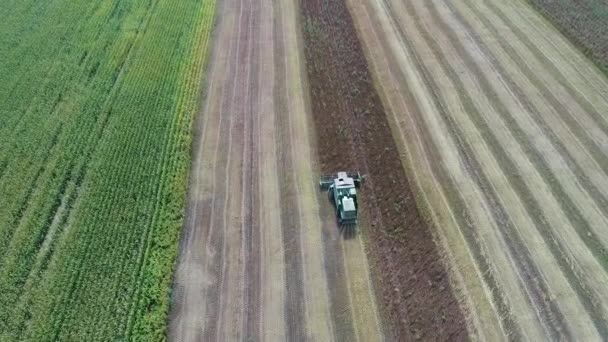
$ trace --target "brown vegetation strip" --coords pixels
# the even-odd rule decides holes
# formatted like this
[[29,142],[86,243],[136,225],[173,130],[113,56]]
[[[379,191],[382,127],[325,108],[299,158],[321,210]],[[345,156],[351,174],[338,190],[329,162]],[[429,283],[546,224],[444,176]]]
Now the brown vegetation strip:
[[465,320],[450,286],[446,270],[441,261],[429,227],[417,207],[380,100],[375,90],[351,17],[343,1],[315,0],[302,0],[304,40],[313,116],[317,132],[321,172],[330,173],[343,169],[363,171],[368,177],[362,192],[363,206],[369,223],[363,222],[359,225],[365,229],[376,273],[384,276],[377,282],[380,308],[388,315],[387,337],[438,339],[466,339]]
[[[483,194],[492,209],[492,215],[501,228],[500,232],[506,242],[507,248],[521,271],[523,286],[527,287],[531,293],[532,299],[539,311],[543,313],[542,317],[551,317],[545,323],[550,328],[550,333],[556,336],[563,332],[563,318],[556,305],[547,299],[547,287],[542,278],[529,253],[524,246],[522,238],[515,229],[506,209],[501,203],[488,178],[476,159],[468,157],[474,155],[472,146],[464,140],[458,145],[468,167],[472,169],[471,176],[481,189],[484,189]],[[488,125],[472,102],[471,95],[461,90],[467,88],[458,77],[456,71],[452,69],[445,55],[443,55],[437,42],[421,23],[420,17],[415,7],[410,4],[406,4],[405,8],[413,16],[415,25],[421,36],[426,42],[446,74],[455,84],[459,98],[474,124],[480,131],[486,140],[491,141],[488,145],[499,158],[499,162],[506,165],[504,169],[515,169],[514,165],[500,145],[495,136],[491,135]],[[471,75],[484,75],[473,63],[469,63],[469,57],[460,45],[454,44],[460,58],[466,62],[472,71]],[[453,119],[442,110],[441,113],[450,131],[453,135],[462,137],[464,134]],[[457,40],[432,6],[430,11],[435,21],[449,37],[452,42]],[[431,75],[428,79],[433,89],[440,88]],[[492,88],[481,78],[484,91]],[[440,108],[447,107],[442,102],[441,98],[438,98]],[[425,74],[430,75],[426,67],[422,67]],[[503,115],[508,115],[507,112],[502,111]],[[524,186],[520,186],[523,190],[527,190]]]
[[[245,314],[243,318],[243,330],[252,342],[259,339],[259,334],[261,306],[261,288],[262,276],[261,267],[262,263],[261,258],[262,253],[261,249],[260,200],[259,167],[260,141],[258,132],[260,132],[260,113],[257,106],[259,99],[259,63],[251,63],[249,98],[244,109],[247,120],[245,127],[245,137],[248,141],[246,147],[243,151],[243,159],[246,163],[243,169],[243,189],[250,189],[242,194],[242,203],[246,214],[242,225],[246,256],[244,296]],[[253,36],[251,61],[259,61],[260,49],[264,47],[260,43],[261,37],[261,32],[259,28],[259,17],[260,5],[256,0],[252,5],[252,27],[256,28]]]
[[[299,230],[304,228],[300,226],[299,215],[299,209],[295,203],[297,203],[297,195],[293,190],[293,186],[298,180],[293,178],[293,162],[289,144],[278,144],[277,149],[278,163],[281,205],[282,241],[284,248],[286,296],[284,310],[285,314],[286,334],[289,341],[298,341],[307,339],[306,329],[305,306],[304,298],[302,256]],[[285,59],[285,48],[283,40],[282,26],[279,19],[274,21],[275,53],[275,68],[276,80],[274,90],[275,103],[276,141],[283,142],[290,141],[289,132],[289,114],[287,96],[286,66]],[[274,5],[274,18],[282,18],[280,1]]]
[[[558,262],[560,268],[592,317],[598,331],[606,333],[606,326],[600,318],[602,314],[593,306],[594,298],[578,281],[574,270],[561,252],[566,248],[560,244],[548,225],[545,216],[541,211],[540,205],[520,177],[511,177],[509,180],[512,186],[519,194],[526,204],[526,209],[533,220],[541,236]],[[531,118],[537,123],[544,133],[562,154],[575,174],[581,177],[580,182],[597,202],[593,187],[557,137],[547,126],[542,117],[533,107],[523,90],[514,82],[504,68],[497,62],[496,58],[487,46],[471,33],[472,38],[509,88],[518,98],[523,107],[531,113],[536,113]],[[553,174],[539,171],[539,173],[555,194],[558,201],[565,211],[570,213],[569,218],[573,216],[580,219],[571,223],[575,227],[583,227],[577,230],[594,255],[602,252],[594,252],[602,248],[598,238],[591,232],[591,228],[582,215],[575,206]],[[529,139],[525,139],[525,134],[500,102],[495,102],[496,110],[507,123],[508,127],[530,160],[538,170],[550,170],[540,151],[534,149]],[[487,79],[483,77],[483,73],[471,59],[467,57],[461,46],[455,45],[464,61],[473,70],[472,74],[478,78],[488,98],[498,98]],[[495,154],[505,170],[517,168],[507,156],[505,151],[499,147],[498,141],[491,137],[489,146],[493,149]],[[457,21],[470,32],[474,32],[473,28],[462,18],[460,13],[447,1],[447,5],[454,14]],[[457,40],[435,11],[434,17],[453,41]],[[528,69],[524,69],[524,74],[530,78],[534,77],[534,73]],[[555,315],[561,316],[556,307],[551,309]],[[519,66],[525,67],[525,64],[518,55]],[[489,130],[486,123],[481,126],[482,131]],[[560,325],[565,326],[562,316]],[[477,110],[467,109],[473,114]],[[480,16],[483,21],[488,24],[486,19]],[[431,6],[431,11],[437,10]],[[506,51],[516,51],[512,49]],[[598,201],[598,206],[602,206]],[[539,281],[538,285],[543,283]]]
[[528,2],[549,20],[553,23],[555,27],[567,37],[599,66],[604,72],[608,74],[608,2],[586,0],[570,1],[536,0],[528,0]]
[[[215,153],[215,175],[212,201],[209,204],[210,208],[203,209],[205,214],[209,210],[210,223],[202,226],[209,227],[208,235],[209,245],[214,247],[218,255],[213,259],[208,260],[210,273],[217,277],[219,283],[224,281],[228,274],[225,266],[226,260],[226,235],[225,228],[227,220],[226,213],[230,208],[227,197],[230,191],[230,177],[229,173],[231,141],[233,137],[231,133],[234,120],[238,120],[238,113],[234,105],[234,99],[241,91],[236,83],[236,76],[239,71],[237,67],[229,67],[227,79],[232,81],[224,84],[223,91],[224,95],[220,109],[230,114],[220,116],[219,122],[218,143]],[[221,297],[224,290],[223,286],[211,286],[206,289],[203,297],[207,299],[202,336],[202,340],[208,341],[218,339],[223,332],[221,325],[222,321],[218,318],[223,314],[222,310]],[[242,51],[242,40],[235,39],[230,50],[230,54],[227,58],[236,65],[243,61]],[[248,26],[248,16],[242,16],[243,21],[238,23],[236,30],[241,34]],[[238,2],[238,12],[244,12],[242,1]]]

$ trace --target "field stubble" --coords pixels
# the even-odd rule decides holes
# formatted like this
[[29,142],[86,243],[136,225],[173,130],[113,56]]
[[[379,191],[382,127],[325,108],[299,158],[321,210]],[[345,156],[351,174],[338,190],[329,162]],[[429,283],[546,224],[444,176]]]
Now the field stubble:
[[379,302],[387,317],[386,325],[388,338],[463,339],[466,335],[464,317],[450,286],[447,274],[431,232],[431,226],[420,213],[405,173],[380,99],[376,92],[345,1],[310,0],[302,2],[303,28],[308,74],[311,92],[313,117],[319,138],[317,142],[322,171],[328,173],[341,169],[359,170],[368,176],[362,192],[365,218],[360,225],[367,239],[376,274]]

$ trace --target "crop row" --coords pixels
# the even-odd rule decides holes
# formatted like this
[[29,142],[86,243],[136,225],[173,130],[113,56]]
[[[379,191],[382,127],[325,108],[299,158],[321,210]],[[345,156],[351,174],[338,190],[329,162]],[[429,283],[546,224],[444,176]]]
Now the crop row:
[[608,74],[608,5],[605,1],[597,0],[569,1],[571,0],[527,0],[547,18],[563,33],[601,68],[604,72]]
[[0,176],[0,196],[6,199],[0,209],[0,306],[11,308],[0,313],[0,337],[21,340],[76,339],[81,340],[127,338],[149,339],[162,337],[168,308],[168,291],[182,219],[190,152],[190,129],[198,101],[199,88],[215,6],[215,1],[186,1],[176,4],[161,0],[142,0],[130,2],[116,1],[71,1],[39,4],[32,1],[1,5],[15,7],[0,27],[9,33],[0,46],[14,45],[12,49],[0,49],[1,78],[7,81],[0,85],[0,152],[0,165],[6,165]]

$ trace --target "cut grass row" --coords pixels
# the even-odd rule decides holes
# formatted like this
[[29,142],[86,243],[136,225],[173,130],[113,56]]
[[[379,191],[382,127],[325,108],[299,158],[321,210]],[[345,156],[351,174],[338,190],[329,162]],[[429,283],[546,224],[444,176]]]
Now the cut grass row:
[[104,1],[6,2],[1,4],[0,71],[0,186],[0,305],[8,309],[0,311],[0,339],[16,340],[141,338],[146,340],[163,337],[168,306],[168,290],[182,218],[190,154],[190,129],[198,101],[199,86],[215,9],[215,1],[184,1],[177,4],[162,0]]
[[564,0],[526,0],[551,22],[578,47],[600,67],[604,73],[608,74],[608,2],[601,0],[584,0],[580,1]]
[[[459,189],[452,191],[446,188],[448,194],[456,192],[469,197],[465,205],[474,213],[473,220],[459,223],[459,230],[464,234],[472,227],[481,234],[479,239],[467,239],[471,251],[482,250],[483,254],[474,258],[489,289],[488,296],[493,302],[506,333],[516,340],[519,333],[535,340],[534,334],[551,338],[573,334],[605,335],[605,326],[600,309],[586,304],[602,299],[580,289],[595,287],[594,277],[603,277],[604,272],[577,272],[578,265],[598,269],[602,259],[589,257],[597,250],[601,256],[602,241],[593,236],[605,218],[589,209],[602,202],[601,196],[594,197],[593,186],[582,190],[578,183],[595,176],[601,186],[601,172],[592,172],[593,163],[576,164],[594,154],[577,144],[576,129],[569,129],[572,123],[583,124],[592,118],[590,114],[594,106],[601,107],[600,101],[585,110],[583,101],[571,100],[574,84],[581,83],[575,76],[562,86],[560,78],[553,79],[553,69],[568,72],[570,62],[553,49],[536,50],[525,47],[527,41],[554,34],[553,29],[542,36],[517,27],[528,23],[520,18],[535,12],[522,10],[522,4],[505,5],[499,1],[474,2],[418,1],[405,4],[389,0],[398,27],[403,28],[403,41],[414,67],[405,66],[406,81],[416,97],[411,105],[433,101],[422,120],[430,128],[420,135],[432,138],[439,147],[447,136],[453,143],[445,143],[443,163],[449,167],[439,167],[456,180]],[[418,78],[411,70],[419,70],[429,91],[417,91]],[[554,302],[544,300],[554,293],[561,294]],[[519,319],[536,315],[538,322]],[[430,120],[434,115],[445,129]],[[456,214],[460,206],[450,203]],[[485,278],[488,273],[499,281]],[[464,165],[462,174],[456,166]],[[485,263],[492,265],[486,273]],[[448,151],[454,145],[456,152]],[[570,146],[563,148],[566,141]]]

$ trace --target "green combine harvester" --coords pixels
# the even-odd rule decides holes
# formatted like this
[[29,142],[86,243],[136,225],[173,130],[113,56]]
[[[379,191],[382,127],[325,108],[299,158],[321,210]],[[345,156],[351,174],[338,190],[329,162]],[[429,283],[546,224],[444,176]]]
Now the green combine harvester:
[[323,190],[327,190],[330,200],[333,200],[335,205],[337,218],[340,225],[356,225],[358,208],[356,188],[359,188],[364,179],[359,173],[338,172],[337,175],[323,176],[320,181],[320,185]]

